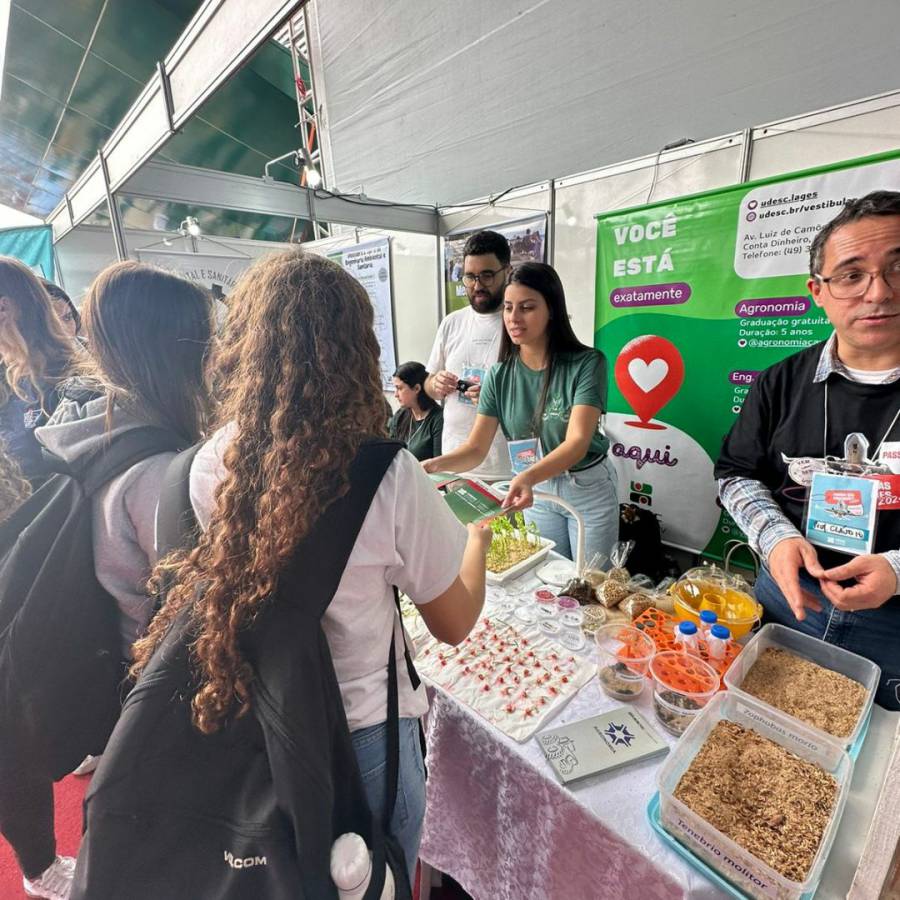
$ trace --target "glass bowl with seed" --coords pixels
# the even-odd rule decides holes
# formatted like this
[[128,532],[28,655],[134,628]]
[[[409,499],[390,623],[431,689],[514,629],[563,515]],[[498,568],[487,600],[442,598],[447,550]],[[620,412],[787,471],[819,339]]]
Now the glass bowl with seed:
[[720,677],[717,671],[694,654],[677,651],[665,651],[657,654],[650,663],[650,672],[654,685],[653,703],[656,716],[661,725],[673,735],[680,736],[720,688]]
[[598,629],[594,635],[599,654],[598,677],[602,689],[610,696],[619,700],[632,700],[637,698],[643,690],[650,663],[656,652],[656,646],[651,637],[640,630],[629,625],[609,624]]

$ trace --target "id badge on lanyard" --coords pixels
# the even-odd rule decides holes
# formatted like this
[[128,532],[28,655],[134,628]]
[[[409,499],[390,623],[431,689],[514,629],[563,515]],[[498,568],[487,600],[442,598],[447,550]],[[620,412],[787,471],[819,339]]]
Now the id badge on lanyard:
[[878,462],[889,471],[870,476],[879,484],[878,503],[878,510],[900,510],[900,442],[891,442],[883,441],[880,447]]
[[815,472],[812,476],[804,530],[807,540],[814,545],[853,555],[869,554],[873,552],[879,501],[879,486],[877,480],[870,477],[845,475],[828,472]]
[[543,455],[539,437],[533,437],[524,439],[507,442],[511,466],[514,475],[521,474],[541,459]]

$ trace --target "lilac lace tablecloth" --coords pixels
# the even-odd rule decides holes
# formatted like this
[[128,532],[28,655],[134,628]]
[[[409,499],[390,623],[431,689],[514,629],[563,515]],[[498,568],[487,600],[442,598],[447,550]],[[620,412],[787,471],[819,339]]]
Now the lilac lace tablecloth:
[[[429,755],[428,760],[427,807],[420,857],[431,866],[454,877],[476,900],[663,900],[670,898],[710,900],[727,896],[660,841],[646,820],[646,806],[656,790],[655,779],[659,758],[581,780],[568,788],[559,784],[534,738],[520,745],[500,732],[473,711],[438,689],[434,691],[427,727]],[[889,744],[899,716],[876,709],[870,734],[859,760],[837,842],[815,899],[845,897],[855,871],[884,772]],[[596,678],[589,682],[547,727],[554,727],[614,708],[619,703],[601,694]],[[655,723],[650,688],[635,703],[648,720]]]
[[[636,764],[620,771],[587,778],[567,789],[558,783],[534,739],[518,745],[447,694],[435,690],[428,725],[428,756],[427,810],[420,855],[430,865],[453,876],[476,900],[596,900],[612,898],[651,900],[689,897],[704,900],[725,896],[658,841],[646,820],[646,806],[654,792],[658,760]],[[596,679],[588,683],[552,723],[552,727],[615,707],[616,703],[600,697]],[[640,710],[652,721],[653,714],[647,702]]]

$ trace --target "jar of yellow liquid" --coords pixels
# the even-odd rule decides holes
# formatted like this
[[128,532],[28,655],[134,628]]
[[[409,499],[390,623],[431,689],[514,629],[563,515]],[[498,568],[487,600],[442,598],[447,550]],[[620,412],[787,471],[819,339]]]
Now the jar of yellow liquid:
[[761,606],[756,602],[751,588],[743,578],[728,573],[713,564],[694,568],[685,573],[670,589],[673,599],[676,617],[700,625],[699,613],[703,610],[710,610],[716,613],[718,622],[728,627],[733,638],[738,638],[749,632],[760,619],[762,612]]

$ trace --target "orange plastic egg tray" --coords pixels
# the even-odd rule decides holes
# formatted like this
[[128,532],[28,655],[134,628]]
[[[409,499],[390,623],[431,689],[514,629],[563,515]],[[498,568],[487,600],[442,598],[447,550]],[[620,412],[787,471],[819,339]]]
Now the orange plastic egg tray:
[[[633,621],[632,625],[641,630],[653,640],[658,652],[678,649],[674,640],[674,633],[678,620],[674,617],[658,609],[652,607],[645,611]],[[734,641],[729,645],[724,659],[713,659],[709,657],[705,641],[701,638],[699,642],[699,657],[723,676],[731,664],[741,651],[742,647]],[[689,690],[694,689],[691,684],[687,683],[682,686]],[[692,683],[688,672],[684,672],[684,677]],[[724,689],[724,685],[720,685],[720,689]]]

